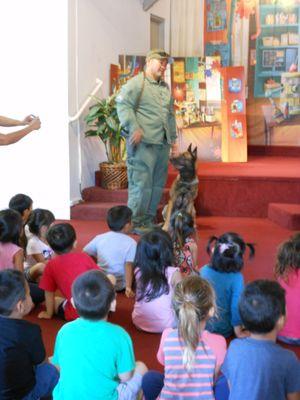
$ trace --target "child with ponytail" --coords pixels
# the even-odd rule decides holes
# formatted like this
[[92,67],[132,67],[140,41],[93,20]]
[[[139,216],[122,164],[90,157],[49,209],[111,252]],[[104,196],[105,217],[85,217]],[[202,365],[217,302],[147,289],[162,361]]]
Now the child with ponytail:
[[[243,328],[238,308],[238,304],[240,296],[244,288],[244,279],[241,271],[244,264],[243,258],[247,245],[250,250],[250,258],[254,255],[255,251],[253,245],[249,243],[245,243],[242,237],[236,233],[228,232],[218,237],[211,237],[207,246],[207,251],[211,258],[210,263],[201,268],[200,272],[200,276],[210,282],[216,292],[217,312],[215,317],[208,321],[207,328],[210,332],[218,333],[226,337],[230,337],[234,332],[237,337],[247,336],[248,334]],[[212,242],[215,245],[212,247]]]
[[293,345],[300,345],[300,316],[299,312],[300,306],[300,233],[297,233],[288,240],[281,244],[278,250],[277,257],[277,261],[275,270],[275,274],[279,283],[285,291],[286,297],[286,321],[283,328],[278,335],[278,340]]
[[224,359],[226,351],[226,341],[222,336],[211,333],[205,330],[206,321],[214,314],[216,308],[214,291],[207,281],[195,275],[190,275],[176,285],[173,297],[173,307],[178,320],[178,328],[174,329],[170,328],[163,332],[157,356],[158,360],[164,367],[164,375],[154,371],[149,372],[144,376],[142,386],[146,400],[163,399],[180,399],[187,398],[191,400],[196,399],[215,399],[214,390],[214,383]]
[[170,233],[173,241],[174,249],[175,262],[175,266],[178,267],[183,277],[197,272],[198,272],[197,263],[198,251],[197,244],[194,238],[195,232],[194,221],[192,215],[184,211],[178,211],[174,213],[173,212],[170,223],[171,229]]

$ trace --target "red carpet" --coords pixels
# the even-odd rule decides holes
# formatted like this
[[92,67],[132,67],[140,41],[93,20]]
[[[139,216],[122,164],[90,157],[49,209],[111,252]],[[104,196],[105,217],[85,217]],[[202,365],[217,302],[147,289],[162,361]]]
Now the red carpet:
[[[199,217],[197,220],[198,225],[199,245],[199,261],[200,265],[205,264],[208,260],[205,249],[208,238],[212,235],[218,235],[227,231],[235,231],[241,234],[245,240],[256,244],[256,257],[250,262],[246,259],[244,273],[246,281],[248,281],[259,278],[273,278],[273,269],[275,261],[276,250],[279,244],[288,237],[292,232],[278,226],[266,219],[244,218],[208,217]],[[161,368],[156,360],[156,354],[161,335],[155,334],[148,334],[137,330],[133,325],[131,321],[131,312],[133,304],[133,300],[126,299],[121,293],[118,297],[117,311],[110,317],[110,321],[117,323],[124,327],[131,335],[135,348],[136,358],[146,362],[149,368]],[[71,221],[77,232],[78,240],[78,248],[80,249],[92,238],[97,234],[107,230],[105,222],[77,221]],[[55,336],[57,331],[62,324],[62,322],[56,319],[49,321],[36,319],[37,309],[27,318],[32,321],[37,322],[41,325],[48,355],[52,355]],[[300,356],[300,348],[295,348],[288,347],[292,349]]]
[[[199,193],[195,203],[198,215],[213,216],[256,217],[267,217],[269,203],[300,203],[300,159],[293,157],[281,157],[251,156],[248,163],[199,162],[197,172],[199,179]],[[171,167],[167,183],[170,185],[176,175],[176,171]]]
[[[251,156],[248,163],[243,163],[199,162],[197,172],[199,179],[199,193],[195,203],[197,214],[207,216],[252,217],[267,218],[269,203],[300,204],[300,157],[289,157]],[[84,202],[71,208],[72,219],[89,220],[102,219],[110,206],[110,202],[127,203],[127,190],[111,191],[104,191],[99,188],[100,183],[99,179],[100,175],[98,170],[95,174],[96,186],[84,189],[82,194]],[[177,174],[175,170],[170,165],[167,187],[170,186]],[[167,196],[163,196],[162,202],[167,202]]]

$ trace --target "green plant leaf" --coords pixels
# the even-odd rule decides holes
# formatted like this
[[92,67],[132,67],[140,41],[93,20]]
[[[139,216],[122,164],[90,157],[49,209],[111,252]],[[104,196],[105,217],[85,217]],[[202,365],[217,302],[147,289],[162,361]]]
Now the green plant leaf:
[[118,130],[118,125],[119,125],[118,123],[112,115],[110,116],[106,119],[107,124],[109,127],[110,128],[115,132]]
[[94,98],[96,102],[89,110],[89,112],[85,118],[85,120],[90,127],[95,128],[89,130],[84,134],[87,136],[97,136],[104,142],[109,162],[120,162],[124,156],[124,138],[121,134],[122,128],[117,113],[115,99],[118,93],[114,93],[113,95],[105,99],[99,99],[95,97]]
[[98,136],[97,130],[89,130],[85,132],[85,136],[88,137],[94,136]]

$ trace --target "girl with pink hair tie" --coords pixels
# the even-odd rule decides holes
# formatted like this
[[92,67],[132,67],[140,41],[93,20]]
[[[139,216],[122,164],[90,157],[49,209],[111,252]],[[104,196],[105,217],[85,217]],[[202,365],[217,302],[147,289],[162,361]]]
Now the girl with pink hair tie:
[[207,322],[207,328],[210,332],[222,334],[225,337],[230,337],[233,333],[238,337],[242,337],[248,334],[243,328],[239,312],[238,305],[239,299],[244,287],[244,279],[241,271],[244,265],[244,256],[247,245],[250,250],[250,259],[255,253],[253,244],[245,242],[241,236],[233,232],[228,232],[218,237],[214,236],[210,238],[207,247],[207,251],[211,258],[210,263],[200,268],[200,276],[209,281],[215,290],[216,294],[217,311],[216,315]]

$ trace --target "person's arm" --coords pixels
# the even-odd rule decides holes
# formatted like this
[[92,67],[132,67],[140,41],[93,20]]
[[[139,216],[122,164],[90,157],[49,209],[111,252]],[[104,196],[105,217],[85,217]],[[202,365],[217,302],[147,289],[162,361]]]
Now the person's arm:
[[131,144],[136,145],[142,140],[143,134],[143,130],[139,125],[137,121],[136,114],[136,105],[142,90],[144,77],[140,74],[139,76],[131,79],[122,87],[120,92],[116,98],[116,104],[118,116],[122,126],[128,130]]
[[91,257],[93,258],[93,260],[97,262],[98,261],[97,256],[97,244],[98,240],[96,236],[95,238],[92,239],[88,244],[84,246],[83,251],[83,252],[87,254]]
[[125,284],[126,288],[125,289],[125,293],[126,297],[134,297],[135,294],[132,289],[133,279],[133,263],[131,262],[126,262],[125,265]]
[[22,248],[15,253],[13,257],[13,261],[14,267],[18,270],[22,272],[24,271],[24,252]]
[[300,400],[300,392],[295,392],[297,393],[293,393],[287,394],[287,400]]
[[46,361],[46,353],[43,341],[41,332],[41,328],[37,325],[35,325],[32,329],[31,335],[30,338],[30,347],[28,353],[30,356],[33,365],[39,365]]
[[43,311],[38,314],[38,318],[43,319],[51,319],[54,313],[55,305],[55,293],[53,292],[45,291],[45,299],[46,311]]
[[22,129],[18,131],[9,133],[7,134],[0,133],[0,145],[8,145],[13,144],[17,142],[27,135],[32,131],[40,129],[41,124],[39,118],[34,118],[29,124],[29,125]]
[[231,308],[231,323],[237,337],[241,337],[248,336],[243,334],[243,328],[238,306],[239,300],[244,288],[244,279],[242,274],[240,273],[236,273],[234,277],[234,280],[232,286]]
[[127,381],[131,379],[133,375],[133,371],[129,371],[131,372],[127,372],[119,374],[118,375],[119,378],[121,383],[127,382]]
[[0,126],[6,127],[19,126],[23,125],[27,125],[35,118],[31,115],[29,115],[22,120],[18,120],[10,118],[4,116],[0,116]]
[[176,141],[177,139],[176,122],[174,110],[174,99],[171,97],[170,101],[168,119],[168,125],[170,133],[171,141],[172,141],[171,148],[171,157],[177,158],[179,154],[179,150],[178,145]]
[[172,287],[174,288],[182,279],[183,278],[182,275],[179,270],[178,270],[174,272],[172,276],[171,283]]
[[190,242],[189,245],[192,257],[193,264],[195,268],[197,271],[199,270],[197,266],[198,256],[198,250],[197,243],[195,242]]
[[157,359],[160,364],[164,366],[165,364],[165,360],[164,353],[163,349],[164,343],[168,335],[172,329],[170,328],[168,328],[164,330],[161,336],[161,338],[159,348],[157,354]]
[[285,364],[286,375],[285,378],[285,390],[287,394],[287,400],[300,400],[300,363],[297,357],[293,352],[289,357]]
[[42,253],[37,253],[39,254],[31,254],[31,255],[36,262],[39,263],[46,263],[47,261],[43,255]]

